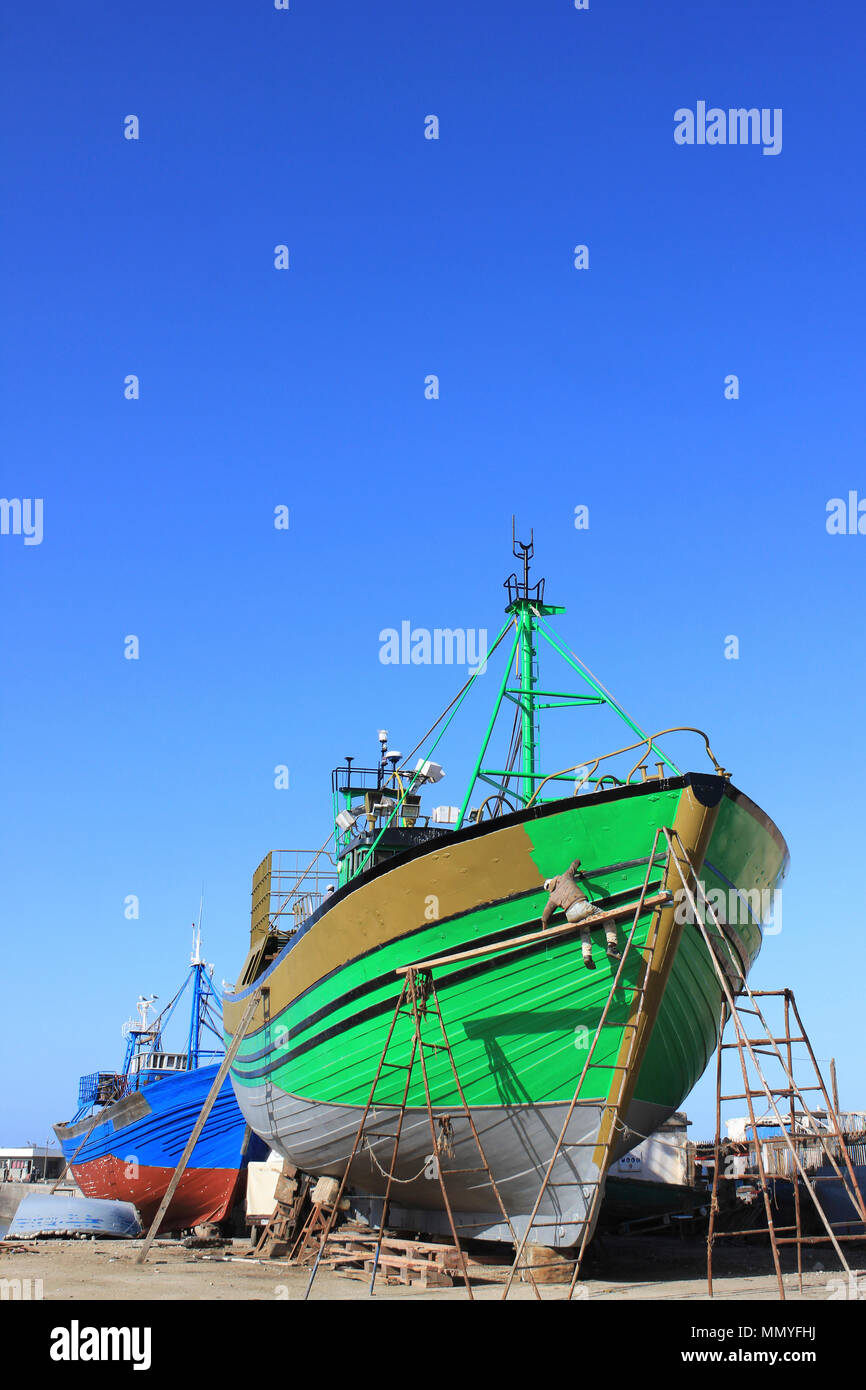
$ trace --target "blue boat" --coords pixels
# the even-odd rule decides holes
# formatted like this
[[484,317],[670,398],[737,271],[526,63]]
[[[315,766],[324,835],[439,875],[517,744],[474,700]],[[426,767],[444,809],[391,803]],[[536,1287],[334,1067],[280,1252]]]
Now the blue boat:
[[[78,1185],[86,1196],[133,1203],[147,1227],[152,1222],[219,1070],[223,1053],[221,1028],[215,1015],[212,970],[201,957],[200,934],[195,938],[190,970],[179,992],[155,1019],[147,1021],[154,997],[138,999],[139,1019],[126,1025],[127,1047],[122,1071],[93,1073],[81,1078],[78,1111],[69,1123],[55,1125],[55,1132]],[[244,1193],[247,1163],[267,1157],[267,1146],[248,1128],[226,1077],[159,1228],[163,1232],[223,1221]],[[162,1036],[180,1000],[191,989],[192,999],[186,1049],[173,1052],[165,1049]],[[204,1047],[202,1038],[210,1032],[220,1046]]]

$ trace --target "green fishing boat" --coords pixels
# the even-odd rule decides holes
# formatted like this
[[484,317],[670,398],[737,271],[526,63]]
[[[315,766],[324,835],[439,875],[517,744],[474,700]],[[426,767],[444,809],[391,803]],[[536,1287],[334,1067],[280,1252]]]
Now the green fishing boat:
[[[483,673],[476,670],[432,731],[416,765],[389,750],[384,730],[377,766],[362,768],[349,759],[332,774],[334,835],[316,855],[272,851],[254,874],[250,947],[237,984],[223,1005],[227,1047],[261,989],[230,1071],[240,1108],[253,1130],[300,1169],[341,1177],[355,1147],[349,1186],[356,1209],[378,1221],[400,1127],[390,1198],[390,1225],[435,1235],[450,1231],[443,1183],[459,1235],[570,1247],[589,1234],[609,1165],[678,1110],[715,1051],[722,1014],[718,968],[737,990],[754,962],[789,857],[780,831],[716,760],[706,735],[690,728],[646,735],[554,632],[549,619],[565,611],[544,601],[544,580],[530,586],[531,541],[514,545],[524,569],[507,580],[506,622],[486,657],[489,672],[504,658],[492,714],[460,807],[424,807],[443,771],[433,756]],[[605,704],[629,727],[622,746],[561,769],[540,766],[539,719],[547,709],[578,709]],[[425,1077],[413,1071],[404,1097],[414,1020],[395,1011],[408,967],[431,965],[449,1048],[428,1052]],[[551,886],[577,860],[576,883],[591,909],[579,922],[557,910],[541,925]],[[581,686],[573,693],[539,679],[541,649],[557,654]],[[716,907],[701,914],[715,961],[688,906],[699,900],[683,892],[683,869]],[[660,745],[661,738],[696,745],[701,769],[682,771]],[[514,712],[511,744],[498,766],[490,764],[495,730],[505,708]],[[508,1219],[480,1162],[455,1073]],[[377,1071],[371,1130],[356,1144]],[[430,1107],[448,1141],[433,1148]]]

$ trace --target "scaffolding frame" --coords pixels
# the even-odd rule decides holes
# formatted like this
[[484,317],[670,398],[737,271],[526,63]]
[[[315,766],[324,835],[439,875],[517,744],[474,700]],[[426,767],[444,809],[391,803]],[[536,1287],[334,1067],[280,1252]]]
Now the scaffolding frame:
[[[717,1231],[722,1100],[747,1100],[780,1300],[786,1298],[778,1248],[789,1243],[797,1246],[799,1283],[802,1290],[802,1245],[830,1240],[849,1279],[854,1276],[839,1242],[863,1239],[860,1235],[836,1234],[832,1226],[862,1223],[866,1235],[866,1204],[857,1182],[836,1108],[831,1100],[791,990],[751,991],[746,978],[747,965],[738,957],[676,829],[658,827],[637,902],[570,923],[398,968],[403,982],[367,1102],[360,1121],[335,1202],[323,1230],[305,1296],[309,1296],[338,1216],[351,1171],[366,1138],[389,1139],[393,1146],[376,1236],[370,1291],[374,1288],[390,1205],[413,1070],[420,1061],[436,1173],[468,1297],[474,1298],[445,1180],[447,1174],[485,1173],[516,1250],[501,1299],[507,1299],[515,1277],[528,1275],[536,1298],[541,1297],[534,1275],[542,1266],[521,1261],[531,1234],[541,1225],[561,1225],[563,1220],[536,1221],[545,1194],[557,1185],[593,1188],[581,1222],[581,1237],[566,1298],[573,1297],[599,1208],[614,1145],[623,1128],[623,1116],[657,940],[661,908],[674,900],[670,891],[647,894],[662,837],[665,843],[663,883],[670,883],[673,865],[720,987],[720,1012],[717,1063],[715,1162],[707,1246],[708,1293],[712,1298],[712,1248],[719,1236],[754,1235],[756,1231]],[[630,930],[580,1076],[522,1237],[518,1240],[488,1162],[454,1062],[433,975],[433,969],[472,957],[509,952],[524,944],[603,925],[604,921],[633,915]],[[432,1104],[426,1056],[438,1050],[447,1054],[462,1109],[482,1162],[477,1169],[444,1169],[439,1159],[442,1125],[456,1110]],[[762,1095],[779,1123],[781,1139],[792,1156],[796,1227],[779,1227],[774,1224],[753,1099]],[[858,1217],[853,1221],[830,1223],[813,1184],[822,1178],[808,1174],[799,1151],[806,1140],[821,1145],[834,1172],[824,1176],[829,1181],[841,1181]],[[367,1130],[367,1122],[385,1070],[403,1070],[406,1074],[400,1103],[387,1106],[397,1112],[395,1133]],[[594,1180],[557,1184],[551,1180],[556,1161],[564,1150],[589,1147],[603,1150]],[[595,1140],[569,1141],[566,1137],[574,1111],[580,1105],[600,1105],[602,1117]],[[592,1062],[604,1027],[618,1027],[629,1034],[624,1061],[614,1064]],[[397,1022],[402,1014],[412,1018],[413,1030],[408,1064],[387,1060]],[[583,1086],[593,1064],[616,1072],[613,1091],[604,1099],[582,1097]],[[742,1093],[722,1094],[722,1061],[725,1050],[737,1049],[745,1088]],[[827,1235],[803,1236],[798,1175],[809,1193]],[[818,1084],[800,1085],[794,1075],[793,1045],[805,1044]],[[784,1034],[776,1036],[757,1002],[764,997],[784,1000]],[[633,990],[630,1015],[624,1024],[607,1023],[618,988]],[[788,1085],[771,1087],[758,1060],[763,1054],[781,1063]],[[803,1092],[820,1090],[830,1130],[820,1130]],[[623,971],[632,951],[639,950],[645,966],[637,983],[623,985]],[[795,1132],[798,1103],[813,1129],[789,1134],[775,1097],[788,1100],[787,1122]],[[441,1041],[432,1043],[422,1035],[422,1022],[430,1013],[438,1019]],[[643,948],[634,946],[639,918],[650,910],[654,913]],[[746,1013],[757,1019],[764,1036],[751,1038],[742,1018]],[[725,1028],[733,1021],[736,1040],[725,1043]],[[751,1063],[761,1087],[755,1089],[747,1072]],[[569,1262],[566,1254],[550,1262],[558,1267]],[[791,1033],[791,1010],[799,1032]],[[703,913],[716,930],[711,937]],[[737,1001],[743,995],[751,1007]],[[838,1146],[835,1155],[827,1140]]]
[[[373,1138],[392,1140],[393,1145],[376,1236],[369,1290],[373,1295],[390,1207],[402,1132],[415,1064],[420,1062],[431,1141],[433,1162],[468,1298],[474,1300],[466,1258],[459,1238],[445,1178],[445,1170],[450,1176],[484,1173],[515,1245],[517,1236],[492,1173],[461,1084],[448,1038],[431,967],[416,965],[401,968],[403,983],[367,1102],[357,1130],[348,1162],[343,1173],[337,1195],[320,1237],[319,1247],[304,1297],[309,1297],[336,1222],[354,1163],[364,1141]],[[467,1120],[480,1160],[480,1167],[444,1170],[438,1156],[448,1146],[455,1107],[434,1107],[430,1090],[428,1071],[428,1053],[444,1052],[448,1059],[464,1116]],[[367,1130],[367,1122],[385,1069],[406,1072],[399,1108],[390,1103],[386,1109],[398,1111],[395,1133]],[[413,1030],[408,1063],[388,1061],[388,1051],[400,1016],[412,1017]],[[441,1042],[431,1042],[423,1036],[423,1022],[432,1013],[439,1023]],[[534,1277],[529,1274],[535,1296],[539,1301],[541,1297]],[[434,1108],[442,1113],[434,1116]]]
[[[536,1223],[536,1218],[545,1194],[553,1187],[552,1176],[557,1159],[564,1150],[584,1148],[602,1149],[595,1179],[591,1182],[576,1180],[573,1185],[590,1186],[592,1190],[582,1218],[576,1225],[581,1229],[580,1242],[568,1288],[567,1301],[573,1298],[588,1245],[595,1226],[614,1144],[623,1127],[622,1117],[640,1026],[644,1016],[646,995],[658,932],[660,899],[670,901],[669,893],[647,898],[650,878],[658,857],[658,844],[662,829],[657,827],[629,933],[587,1056],[545,1172],[523,1236],[516,1247],[513,1263],[502,1293],[503,1302],[508,1297],[515,1275],[531,1267],[520,1263],[531,1233],[537,1225],[560,1225],[562,1221]],[[582,1099],[581,1093],[588,1073],[594,1065],[615,1071],[615,1095],[602,1101],[598,1136],[594,1140],[569,1141],[566,1137],[575,1109],[580,1105],[599,1105],[599,1097]],[[639,919],[651,904],[653,917],[645,946],[641,950],[644,966],[639,982],[624,987],[633,990],[631,1015],[624,1024],[608,1024],[607,1017],[622,982],[623,972],[633,946]],[[609,1026],[618,1027],[629,1034],[625,1061],[613,1064],[593,1062],[593,1057],[604,1028]],[[600,920],[588,918],[585,923],[591,926]],[[669,847],[665,865],[665,876],[671,851]],[[600,1137],[606,1121],[607,1125],[604,1140]],[[566,1256],[555,1263],[567,1263]]]
[[[678,843],[690,873],[684,875],[678,856],[673,857],[693,919],[706,945],[721,989],[719,1042],[717,1050],[716,1093],[716,1125],[713,1186],[707,1241],[707,1276],[709,1297],[713,1297],[712,1254],[714,1241],[721,1236],[756,1234],[754,1230],[720,1232],[715,1229],[720,1175],[721,1101],[746,1100],[780,1300],[786,1300],[779,1246],[793,1244],[797,1246],[799,1287],[802,1292],[802,1245],[829,1240],[850,1280],[854,1277],[839,1241],[862,1240],[864,1235],[837,1235],[833,1226],[862,1223],[866,1235],[866,1204],[857,1182],[835,1106],[831,1100],[791,989],[752,991],[742,970],[738,994],[732,990],[729,977],[713,948],[701,910],[709,917],[733,957],[733,952],[717,914],[676,831],[664,829],[668,844]],[[774,1221],[768,1181],[753,1102],[758,1095],[766,1100],[780,1129],[780,1137],[791,1155],[795,1210],[795,1226],[777,1227]],[[827,1180],[840,1180],[859,1217],[852,1221],[830,1223],[813,1183],[822,1179],[808,1174],[800,1152],[805,1138],[819,1143],[835,1173],[826,1175]],[[798,1175],[807,1189],[827,1236],[803,1236]],[[722,1092],[722,1063],[725,1050],[737,1050],[745,1091],[726,1094]],[[820,1091],[831,1128],[830,1132],[848,1176],[844,1175],[828,1142],[828,1131],[821,1130],[804,1097],[805,1091]],[[794,1072],[793,1044],[805,1044],[817,1084],[799,1085]],[[757,1002],[761,998],[784,999],[784,1034],[777,1037]],[[766,1078],[759,1057],[770,1057],[780,1065],[787,1085],[774,1088]],[[797,1101],[813,1127],[806,1135],[796,1133]],[[742,1015],[755,1017],[764,1036],[750,1037]],[[788,1100],[788,1129],[775,1097]],[[728,1022],[734,1023],[735,1041],[724,1043],[724,1033]],[[792,1036],[789,1011],[793,1010],[799,1034]],[[750,1063],[761,1087],[755,1090],[749,1074]],[[738,1002],[738,995],[745,995],[751,1007]],[[780,1235],[780,1231],[796,1231],[795,1235]],[[688,879],[693,878],[697,896]]]

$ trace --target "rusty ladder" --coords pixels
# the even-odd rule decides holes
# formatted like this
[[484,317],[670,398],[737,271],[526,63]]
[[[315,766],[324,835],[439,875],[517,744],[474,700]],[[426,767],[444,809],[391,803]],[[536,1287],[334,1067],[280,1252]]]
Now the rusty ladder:
[[[515,1276],[531,1267],[521,1260],[533,1228],[562,1225],[561,1219],[539,1222],[535,1220],[545,1195],[551,1188],[579,1186],[592,1189],[583,1219],[576,1223],[582,1233],[567,1296],[569,1300],[573,1297],[588,1244],[593,1232],[604,1189],[604,1182],[615,1142],[623,1128],[622,1113],[645,1005],[653,954],[656,944],[661,909],[654,903],[652,921],[645,945],[641,950],[645,966],[637,984],[623,982],[623,972],[631,951],[636,949],[634,939],[639,920],[644,911],[652,870],[658,858],[658,844],[662,831],[659,827],[655,833],[645,875],[627,939],[573,1096],[569,1105],[523,1236],[516,1248],[514,1260],[502,1293],[502,1300],[507,1298]],[[615,1072],[612,1092],[601,1106],[599,1136],[592,1140],[569,1141],[566,1137],[573,1114],[578,1105],[598,1105],[598,1100],[582,1100],[581,1094],[587,1075],[594,1066]],[[579,1179],[564,1183],[553,1183],[551,1177],[557,1160],[563,1151],[600,1147],[602,1151],[595,1179],[584,1182]],[[594,1062],[593,1057],[604,1030],[612,1026],[628,1033],[625,1060],[614,1064]],[[608,1016],[619,988],[632,989],[631,1015],[624,1024],[608,1022]],[[606,1138],[600,1139],[606,1116],[608,1120]],[[559,1266],[567,1262],[564,1257],[551,1262]],[[666,867],[671,854],[670,844],[666,856]],[[592,926],[593,918],[586,918],[586,924]]]
[[[802,1236],[798,1179],[799,1173],[843,1268],[854,1279],[839,1242],[863,1239],[863,1235],[836,1235],[815,1190],[816,1175],[810,1179],[799,1151],[804,1137],[790,1134],[775,1099],[786,1097],[789,1103],[788,1123],[795,1128],[797,1100],[813,1126],[807,1138],[819,1142],[866,1229],[866,1209],[838,1120],[791,990],[752,992],[741,968],[738,993],[731,989],[731,972],[726,970],[708,934],[702,910],[711,921],[733,958],[733,951],[716,912],[676,831],[664,830],[670,850],[675,839],[689,871],[684,875],[678,854],[671,854],[693,917],[707,948],[721,988],[721,1016],[717,1058],[715,1162],[707,1246],[708,1293],[712,1298],[712,1247],[719,1233],[715,1231],[715,1217],[718,1207],[722,1100],[743,1100],[747,1102],[780,1300],[786,1299],[778,1246],[791,1243],[797,1246],[799,1287],[802,1292],[802,1244],[825,1239]],[[777,1227],[774,1221],[766,1169],[757,1130],[753,1099],[762,1096],[771,1108],[791,1157],[795,1207],[795,1227]],[[848,1174],[844,1175],[804,1096],[804,1091],[820,1091],[832,1129],[828,1133],[839,1145],[838,1153]],[[745,1092],[722,1095],[722,1062],[724,1050],[737,1050]],[[794,1076],[792,1046],[795,1042],[806,1045],[817,1084],[800,1086]],[[784,998],[784,1036],[777,1037],[757,1001],[763,997]],[[763,1055],[779,1062],[788,1085],[774,1088],[763,1074],[759,1057]],[[750,1038],[743,1014],[759,1021],[753,1026],[764,1035]],[[724,1029],[729,1020],[734,1023],[735,1042],[724,1043]],[[749,1074],[749,1061],[757,1075],[761,1089],[754,1089]],[[789,1007],[793,1009],[799,1034],[791,1035]],[[751,1007],[737,1001],[737,994],[745,994]],[[795,1236],[781,1236],[780,1231],[796,1230]],[[745,1234],[731,1231],[722,1234]]]
[[[393,1145],[377,1235],[369,1291],[373,1293],[388,1216],[409,1092],[416,1063],[420,1060],[436,1173],[468,1297],[474,1299],[465,1256],[458,1235],[439,1154],[448,1142],[451,1118],[459,1109],[435,1116],[429,1084],[427,1054],[446,1053],[464,1116],[468,1122],[480,1161],[478,1168],[448,1169],[449,1175],[484,1174],[515,1244],[517,1237],[489,1165],[459,1078],[448,1038],[431,968],[411,966],[405,968],[403,983],[367,1102],[359,1124],[333,1209],[322,1232],[318,1251],[305,1294],[308,1298],[335,1224],[355,1160],[365,1140],[371,1138],[390,1139]],[[388,1109],[399,1109],[395,1133],[368,1130],[366,1124],[385,1070],[406,1072],[399,1108],[389,1104]],[[413,1034],[408,1064],[388,1061],[388,1051],[400,1016],[412,1018]],[[441,1042],[429,1042],[422,1036],[422,1022],[430,1014],[434,1015],[439,1023]],[[542,1298],[531,1272],[530,1278],[536,1298]],[[435,1133],[438,1119],[440,1134]]]

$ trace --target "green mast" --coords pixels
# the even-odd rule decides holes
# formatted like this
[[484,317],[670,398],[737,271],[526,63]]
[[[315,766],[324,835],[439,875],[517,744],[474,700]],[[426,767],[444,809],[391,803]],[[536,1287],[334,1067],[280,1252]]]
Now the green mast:
[[[565,612],[565,607],[544,603],[544,578],[529,586],[529,564],[534,552],[534,527],[529,542],[517,541],[512,517],[512,547],[515,558],[522,561],[522,579],[515,571],[504,583],[509,597],[506,612],[514,626],[515,634],[486,734],[477,758],[454,827],[458,831],[466,820],[474,788],[480,781],[493,788],[494,794],[473,815],[473,820],[484,813],[484,806],[497,801],[497,813],[501,813],[503,798],[510,796],[519,806],[528,804],[543,781],[574,783],[574,771],[545,776],[540,766],[538,727],[541,710],[608,704],[642,741],[648,737],[604,688],[552,637],[542,619]],[[485,767],[486,754],[504,699],[513,702],[518,708],[519,743],[505,768]],[[542,637],[590,689],[584,694],[539,688],[538,639]],[[652,741],[647,745],[676,776],[678,770]],[[589,776],[588,785],[598,779]],[[512,681],[513,665],[518,665]],[[519,752],[519,771],[516,765]]]
[[517,541],[512,517],[512,546],[514,556],[523,562],[522,584],[515,573],[506,581],[510,601],[506,611],[514,616],[517,632],[519,675],[519,689],[507,692],[517,701],[520,712],[521,744],[521,782],[519,794],[524,803],[532,798],[538,773],[538,724],[536,702],[538,671],[535,623],[538,616],[564,612],[564,608],[545,605],[543,601],[544,580],[539,581],[530,591],[529,580],[529,563],[534,553],[534,527],[528,543]]

